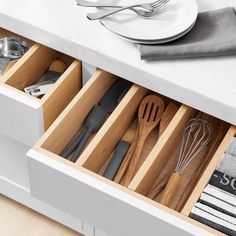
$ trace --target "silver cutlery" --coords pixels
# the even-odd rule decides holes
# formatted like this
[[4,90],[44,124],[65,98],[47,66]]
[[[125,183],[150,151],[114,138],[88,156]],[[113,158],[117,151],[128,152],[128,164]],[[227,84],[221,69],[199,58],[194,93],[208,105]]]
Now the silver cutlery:
[[123,6],[115,4],[103,3],[97,2],[93,2],[85,0],[76,0],[78,6],[89,7],[108,7],[117,8],[126,7],[124,6]]
[[[114,4],[110,4],[97,2],[93,2],[85,0],[76,0],[78,6],[87,7],[105,7],[116,8],[120,8],[125,7],[125,6]],[[145,10],[139,9],[132,8],[128,9],[131,10],[135,12],[135,13],[139,15],[140,13],[140,15],[145,14]]]
[[4,72],[8,64],[11,60],[16,60],[23,56],[24,54],[28,49],[28,47],[26,43],[19,38],[15,37],[5,37],[0,39],[0,76],[3,75]]
[[170,1],[168,0],[156,0],[153,2],[141,4],[136,4],[120,8],[116,10],[105,11],[93,13],[89,13],[87,14],[87,18],[91,20],[98,20],[106,17],[116,13],[120,12],[124,10],[129,10],[135,8],[139,8],[139,7],[147,9],[145,11],[140,9],[141,10],[135,9],[135,13],[145,18],[148,18],[154,15],[161,9]]

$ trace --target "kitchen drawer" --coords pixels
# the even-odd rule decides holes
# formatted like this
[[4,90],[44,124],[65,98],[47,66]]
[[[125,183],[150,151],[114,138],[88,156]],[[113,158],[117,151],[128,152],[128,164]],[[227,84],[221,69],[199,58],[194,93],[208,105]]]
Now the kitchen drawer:
[[136,173],[128,187],[124,187],[122,182],[119,184],[107,179],[102,176],[104,170],[116,145],[128,128],[134,124],[135,117],[140,101],[151,91],[134,84],[129,91],[99,131],[83,151],[79,159],[74,163],[61,157],[60,153],[81,127],[84,119],[93,105],[100,99],[99,93],[108,87],[108,80],[104,76],[106,72],[102,72],[99,80],[91,79],[72,101],[34,147],[27,153],[30,183],[30,190],[32,195],[58,208],[75,217],[83,220],[109,235],[116,236],[144,235],[153,236],[158,234],[163,235],[177,235],[181,236],[188,235],[224,235],[189,218],[190,211],[200,195],[202,188],[206,185],[229,141],[236,134],[236,128],[222,121],[217,120],[222,132],[217,133],[217,141],[212,146],[210,160],[204,167],[192,191],[180,210],[175,210],[176,206],[180,201],[185,188],[191,181],[190,177],[204,158],[204,153],[190,164],[182,176],[182,180],[177,190],[171,206],[167,207],[160,204],[158,197],[153,200],[145,196],[161,175],[175,164],[178,153],[178,144],[181,138],[182,130],[188,120],[195,117],[203,116],[208,120],[216,119],[205,114],[200,113],[192,108],[175,102],[163,97],[165,104],[173,102],[178,108],[174,116],[162,135],[158,138],[157,129],[153,131],[146,143]]
[[0,135],[0,178],[3,178],[13,182],[18,185],[23,187],[29,189],[29,179],[28,174],[27,163],[26,154],[30,147],[15,140],[5,135],[1,134]]
[[[81,62],[61,53],[36,43],[34,43],[26,39],[30,47],[23,57],[16,62],[10,63],[8,69],[0,79],[0,108],[1,112],[0,121],[0,133],[7,135],[12,138],[27,145],[31,146],[36,142],[72,99],[77,94],[81,87],[82,78]],[[36,83],[41,80],[53,61],[59,59],[65,63],[67,69],[65,71],[50,90],[41,98],[36,98],[29,95],[24,92],[24,88],[28,86]],[[10,35],[14,35],[13,33],[0,29],[0,36]]]

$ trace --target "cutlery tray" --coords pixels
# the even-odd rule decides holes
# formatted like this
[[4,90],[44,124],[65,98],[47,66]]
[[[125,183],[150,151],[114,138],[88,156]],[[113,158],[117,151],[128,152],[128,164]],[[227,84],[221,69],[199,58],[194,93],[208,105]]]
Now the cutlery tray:
[[73,163],[59,156],[61,152],[82,126],[84,120],[90,110],[99,100],[104,93],[117,78],[107,72],[98,70],[85,86],[80,91],[38,142],[27,154],[30,180],[30,187],[32,195],[74,216],[84,220],[112,236],[129,235],[155,235],[160,232],[166,235],[223,235],[223,234],[188,217],[191,210],[211,176],[230,140],[236,133],[236,128],[222,121],[218,123],[224,127],[216,146],[213,150],[208,163],[205,167],[192,191],[180,210],[176,212],[175,208],[179,201],[184,190],[191,180],[191,176],[204,158],[205,153],[196,158],[185,170],[172,203],[169,208],[158,203],[159,198],[152,200],[146,197],[147,193],[158,180],[170,169],[174,169],[179,149],[179,145],[183,128],[188,120],[198,116],[199,111],[162,96],[165,103],[172,102],[178,106],[178,110],[162,135],[158,139],[157,128],[153,131],[145,144],[136,174],[127,188],[101,176],[111,157],[113,150],[128,128],[132,126],[137,116],[137,109],[144,96],[153,92],[134,84],[102,127],[90,141],[77,161]]

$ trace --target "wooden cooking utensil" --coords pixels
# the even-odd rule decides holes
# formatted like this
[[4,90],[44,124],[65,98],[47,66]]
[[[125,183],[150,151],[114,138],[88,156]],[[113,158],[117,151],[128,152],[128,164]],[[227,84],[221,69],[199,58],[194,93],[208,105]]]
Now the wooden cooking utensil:
[[191,180],[188,184],[186,189],[185,189],[178,202],[175,209],[179,212],[183,209],[184,205],[192,192],[194,187],[195,187],[199,180],[203,172],[207,167],[212,157],[216,151],[222,140],[225,134],[227,128],[227,124],[224,122],[219,121],[218,119],[214,118],[214,121],[211,123],[209,122],[212,126],[214,132],[212,140],[209,144],[209,148],[203,160],[200,165],[195,171],[192,176],[193,176]]
[[181,143],[181,148],[180,153],[175,171],[171,176],[161,196],[160,203],[166,206],[169,206],[178,187],[178,185],[181,179],[181,176],[184,170],[188,165],[206,146],[211,141],[212,135],[212,129],[208,122],[204,120],[200,119],[191,119],[187,124],[184,130]]
[[138,128],[137,128],[132,142],[130,147],[120,167],[113,181],[117,183],[120,183],[126,172],[130,163],[130,161],[132,157],[134,151],[138,138]]
[[62,73],[66,70],[67,66],[66,65],[63,61],[59,60],[54,60],[51,64],[49,68],[49,71],[52,71]]
[[163,99],[155,95],[147,95],[142,101],[139,107],[138,114],[138,138],[134,152],[130,161],[129,167],[126,174],[125,179],[124,186],[128,186],[134,176],[138,163],[142,150],[144,144],[147,138],[151,132],[158,124],[163,114],[164,110],[164,103]]
[[159,126],[159,132],[158,136],[160,137],[164,132],[167,127],[175,115],[178,110],[178,106],[172,102],[168,104],[164,112],[162,117],[161,118]]
[[[159,130],[159,137],[163,134],[165,130],[175,115],[178,110],[178,106],[171,102],[167,106],[160,121]],[[151,199],[155,199],[165,187],[165,186],[167,183],[168,179],[169,179],[172,172],[173,171],[169,171],[164,177],[153,186],[149,192],[148,191],[147,197]]]

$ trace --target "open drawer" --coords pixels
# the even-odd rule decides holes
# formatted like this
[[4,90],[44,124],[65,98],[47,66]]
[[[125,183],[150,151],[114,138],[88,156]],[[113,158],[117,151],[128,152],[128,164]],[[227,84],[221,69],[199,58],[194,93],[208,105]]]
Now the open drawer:
[[[29,49],[19,60],[11,62],[4,74],[0,79],[0,108],[1,112],[0,121],[0,132],[25,144],[31,146],[39,139],[44,132],[51,124],[79,91],[81,87],[81,62],[61,53],[23,38],[29,45]],[[60,60],[64,66],[63,72],[59,78],[42,98],[36,98],[24,92],[24,88],[38,83],[43,81],[45,74],[55,60]],[[8,36],[14,36],[14,33],[0,29],[0,33],[1,37]]]
[[[163,235],[222,235],[222,234],[189,218],[189,210],[199,196],[202,189],[199,185],[202,179],[207,179],[214,170],[215,166],[229,141],[236,134],[236,128],[191,108],[166,98],[162,97],[166,105],[172,102],[178,108],[162,134],[158,136],[158,129],[154,130],[145,144],[137,171],[128,186],[124,187],[122,181],[118,183],[104,178],[103,174],[115,147],[126,131],[135,124],[135,118],[139,104],[146,95],[153,92],[134,84],[99,131],[83,151],[79,159],[74,163],[61,157],[60,154],[82,125],[83,121],[91,107],[101,97],[100,92],[107,88],[109,79],[104,77],[105,71],[99,80],[91,79],[72,101],[34,147],[27,153],[31,194],[41,200],[58,208],[75,217],[83,220],[112,236],[128,236],[132,235],[141,236],[146,235],[150,236]],[[180,141],[183,128],[188,120],[195,117],[201,117],[216,124],[221,127],[221,132],[215,132],[216,141],[209,144],[209,160],[201,171],[199,177],[189,195],[182,204],[181,209],[175,210],[186,187],[191,181],[191,175],[196,171],[207,153],[204,153],[190,164],[183,175],[172,204],[168,207],[161,205],[158,197],[151,199],[147,194],[159,179],[175,164],[178,154],[178,145]]]

